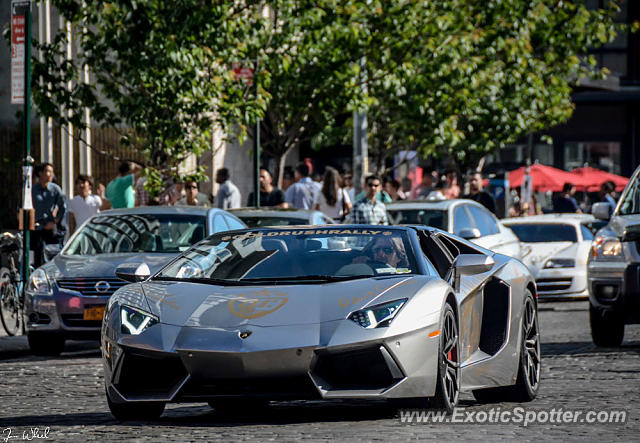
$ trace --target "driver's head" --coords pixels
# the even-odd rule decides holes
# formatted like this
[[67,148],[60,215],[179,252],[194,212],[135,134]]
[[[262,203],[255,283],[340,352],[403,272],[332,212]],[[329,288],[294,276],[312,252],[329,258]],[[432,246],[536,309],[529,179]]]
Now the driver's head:
[[377,238],[371,250],[373,259],[380,262],[385,263],[396,268],[402,259],[400,251],[395,241],[395,239],[387,237],[388,238]]

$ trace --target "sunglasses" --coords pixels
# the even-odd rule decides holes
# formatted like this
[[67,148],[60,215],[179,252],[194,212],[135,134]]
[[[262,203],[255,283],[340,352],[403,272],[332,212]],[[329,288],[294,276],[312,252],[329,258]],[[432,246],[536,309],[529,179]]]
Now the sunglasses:
[[367,183],[367,186],[370,187],[378,187],[382,185],[379,183]]
[[395,250],[391,247],[375,247],[377,248],[373,248],[374,255],[375,254],[382,252],[383,252],[388,255],[392,254],[394,251]]
[[195,186],[185,186],[186,189],[196,189],[199,187]]

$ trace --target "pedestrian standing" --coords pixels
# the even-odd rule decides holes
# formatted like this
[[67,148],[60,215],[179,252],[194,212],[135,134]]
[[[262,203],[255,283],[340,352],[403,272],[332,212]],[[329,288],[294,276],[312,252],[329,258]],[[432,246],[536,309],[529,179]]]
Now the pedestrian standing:
[[296,167],[294,174],[294,177],[296,182],[288,188],[285,194],[286,201],[292,206],[299,209],[311,209],[313,206],[315,194],[320,191],[320,185],[309,178],[309,168],[307,164],[303,163],[299,163]]
[[353,185],[353,178],[352,173],[348,172],[343,175],[343,189],[347,192],[351,202],[355,201],[355,189]]
[[107,186],[106,191],[106,198],[110,201],[113,208],[133,208],[135,205],[135,195],[134,186],[141,173],[141,166],[135,163],[129,161],[125,161],[120,164],[118,176],[111,181]]
[[294,175],[295,175],[291,166],[286,166],[284,169],[282,177],[282,189],[285,193],[287,191],[289,187],[295,183]]
[[457,199],[460,195],[460,188],[458,185],[458,180],[457,175],[455,170],[450,168],[446,170],[445,175],[443,190],[442,191],[446,199]]
[[97,195],[92,194],[93,180],[91,176],[79,174],[75,182],[77,194],[70,200],[68,205],[69,217],[69,235],[73,234],[76,228],[81,225],[89,218],[102,210],[110,208],[110,204],[108,200],[103,200]]
[[30,243],[30,247],[34,252],[34,267],[37,268],[44,263],[44,245],[60,243],[64,237],[64,230],[60,225],[61,220],[63,220],[66,209],[66,204],[65,197],[61,189],[57,184],[53,183],[54,175],[54,169],[52,163],[43,163],[34,167],[34,174],[37,178],[32,189],[32,199],[35,212],[35,216],[36,230],[32,232]]
[[236,185],[231,182],[229,170],[226,168],[221,168],[217,170],[216,177],[216,182],[221,185],[215,199],[216,207],[222,209],[232,209],[241,207],[241,195],[239,190]]
[[136,182],[134,187],[135,195],[135,207],[143,206],[147,206],[149,204],[150,196],[148,192],[145,187],[147,181],[147,177],[139,177]]
[[365,180],[366,190],[365,197],[356,202],[352,210],[351,217],[351,223],[358,224],[388,225],[388,219],[385,205],[376,198],[376,197],[382,186],[381,178],[375,175],[371,175]]
[[563,189],[561,194],[554,197],[553,200],[553,213],[580,213],[582,212],[579,208],[576,200],[574,196],[576,191],[575,185],[568,182],[564,184]]
[[337,222],[343,222],[348,213],[351,211],[352,205],[348,194],[344,189],[340,187],[340,177],[338,172],[335,168],[327,167],[324,174],[322,187],[320,191],[315,194],[314,203],[314,209],[322,211],[323,213],[332,218]]
[[422,178],[421,183],[416,186],[410,193],[410,198],[413,199],[426,198],[431,192],[435,190],[434,185],[433,168],[427,167],[423,169],[423,174]]
[[[280,189],[272,185],[272,174],[265,168],[261,168],[259,180],[260,188],[260,207],[268,207],[287,208],[288,204],[285,200],[285,193]],[[253,191],[248,196],[247,205],[248,207],[256,206],[256,204]]]
[[608,214],[611,216],[615,210],[617,204],[615,199],[612,194],[615,192],[615,183],[611,181],[606,181],[601,185],[600,196],[600,201],[608,204],[610,209]]
[[405,195],[401,189],[400,190],[401,186],[399,181],[390,177],[385,180],[384,185],[385,190],[390,197],[392,201],[401,201],[406,199]]
[[495,201],[492,195],[487,192],[483,190],[483,179],[481,174],[477,172],[472,174],[469,182],[469,186],[470,194],[466,197],[479,203],[483,205],[495,215],[496,213],[496,206]]
[[209,207],[209,201],[207,197],[203,194],[199,193],[199,184],[194,180],[188,180],[184,182],[185,196],[178,200],[176,204],[179,205],[196,206],[205,207]]

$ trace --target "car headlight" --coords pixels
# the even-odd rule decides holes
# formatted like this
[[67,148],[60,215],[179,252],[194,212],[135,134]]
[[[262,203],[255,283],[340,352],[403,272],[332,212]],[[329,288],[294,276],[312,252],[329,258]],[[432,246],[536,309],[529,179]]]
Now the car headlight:
[[52,295],[53,293],[52,288],[45,271],[41,269],[37,269],[31,274],[27,288],[31,292],[33,292],[39,295]]
[[390,302],[373,306],[360,310],[352,312],[348,317],[348,319],[365,328],[370,329],[380,327],[387,327],[407,300],[408,299],[401,299]]
[[157,317],[138,309],[126,306],[121,306],[121,331],[123,334],[138,335],[148,328],[158,323],[159,321]]
[[593,259],[608,260],[620,260],[624,259],[624,255],[622,247],[622,243],[617,237],[597,236],[592,243],[591,250],[591,255]]
[[547,260],[544,266],[545,269],[566,268],[571,268],[576,266],[575,259],[567,258],[553,258],[548,260]]

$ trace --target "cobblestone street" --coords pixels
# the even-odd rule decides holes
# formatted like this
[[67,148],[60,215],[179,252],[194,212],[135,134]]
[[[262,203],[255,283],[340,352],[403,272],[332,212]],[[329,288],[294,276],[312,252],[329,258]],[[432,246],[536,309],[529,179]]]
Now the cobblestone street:
[[502,439],[574,441],[587,439],[603,441],[636,439],[640,431],[640,414],[637,404],[640,394],[640,326],[627,326],[623,347],[613,349],[597,349],[590,340],[587,302],[540,304],[540,317],[544,359],[542,383],[538,399],[528,404],[479,405],[468,392],[461,397],[461,406],[468,411],[479,411],[499,407],[504,410],[519,406],[532,409],[595,410],[626,409],[628,413],[627,424],[534,424],[526,427],[514,424],[401,424],[396,410],[383,403],[301,402],[273,403],[268,409],[234,416],[217,412],[203,404],[169,405],[161,419],[150,423],[120,424],[109,414],[104,394],[101,363],[97,352],[73,345],[60,358],[39,358],[28,356],[6,358],[0,349],[0,433],[0,441],[22,441],[23,432],[37,426],[41,433],[48,427],[48,438],[53,441],[118,440],[165,441],[222,440],[227,441],[312,440],[379,441],[399,441],[431,439],[496,440]]

